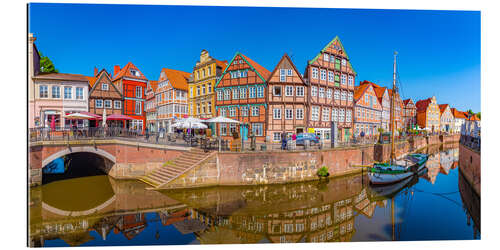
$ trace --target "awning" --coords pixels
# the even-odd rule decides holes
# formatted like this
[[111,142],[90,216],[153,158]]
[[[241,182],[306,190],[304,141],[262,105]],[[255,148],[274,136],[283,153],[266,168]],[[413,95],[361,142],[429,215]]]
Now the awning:
[[107,116],[106,120],[133,120],[133,118],[125,115],[119,114],[112,114],[108,116]]
[[82,114],[88,116],[92,117],[87,119],[89,120],[100,120],[103,118],[99,115],[84,111],[79,111],[77,112],[66,112],[66,116],[76,113]]

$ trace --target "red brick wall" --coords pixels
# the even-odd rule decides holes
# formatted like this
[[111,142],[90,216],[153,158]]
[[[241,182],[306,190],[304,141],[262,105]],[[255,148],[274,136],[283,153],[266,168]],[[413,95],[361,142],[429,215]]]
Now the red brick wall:
[[481,157],[480,153],[473,150],[461,144],[460,143],[459,150],[459,168],[462,173],[467,180],[473,187],[476,193],[480,195],[481,189],[480,184],[481,186]]

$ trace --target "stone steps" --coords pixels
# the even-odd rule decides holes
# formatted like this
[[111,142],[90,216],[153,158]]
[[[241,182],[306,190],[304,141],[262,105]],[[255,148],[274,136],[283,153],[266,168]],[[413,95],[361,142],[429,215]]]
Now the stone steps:
[[154,187],[154,188],[158,188],[163,185],[173,180],[179,176],[186,172],[190,169],[198,165],[199,162],[205,159],[209,156],[215,152],[211,151],[206,152],[200,149],[194,148],[187,152],[185,152],[174,160],[155,170],[149,174],[144,176],[138,179],[145,183]]

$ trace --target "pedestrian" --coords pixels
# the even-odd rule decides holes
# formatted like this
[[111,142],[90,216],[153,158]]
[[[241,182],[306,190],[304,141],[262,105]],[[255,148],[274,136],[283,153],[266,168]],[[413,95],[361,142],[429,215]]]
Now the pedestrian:
[[286,149],[287,143],[286,138],[286,134],[284,131],[281,136],[281,149],[284,150]]
[[292,135],[291,146],[292,150],[295,150],[296,146],[296,138],[297,136],[294,132]]
[[145,129],[146,142],[147,140],[148,142],[149,136],[149,130],[147,126]]

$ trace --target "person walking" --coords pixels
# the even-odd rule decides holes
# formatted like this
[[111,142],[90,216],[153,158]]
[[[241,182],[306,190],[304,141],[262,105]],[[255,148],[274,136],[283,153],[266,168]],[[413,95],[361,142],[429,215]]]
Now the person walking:
[[149,130],[147,126],[146,126],[145,131],[145,133],[146,141],[150,140],[149,139]]
[[291,149],[294,150],[295,150],[296,146],[296,138],[297,136],[294,132],[292,135],[291,145]]
[[286,150],[287,144],[286,138],[286,134],[284,131],[281,136],[281,148],[282,150]]

